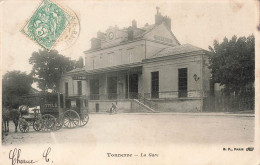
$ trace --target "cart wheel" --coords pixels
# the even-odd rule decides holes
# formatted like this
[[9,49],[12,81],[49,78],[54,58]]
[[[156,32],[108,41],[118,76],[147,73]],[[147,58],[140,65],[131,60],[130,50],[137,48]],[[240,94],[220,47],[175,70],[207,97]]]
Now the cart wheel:
[[63,124],[63,118],[59,117],[61,118],[57,118],[56,121],[56,126],[55,130],[58,130],[62,128]]
[[56,121],[55,117],[49,114],[46,114],[42,116],[42,121],[43,127],[42,125],[42,130],[46,132],[55,130]]
[[89,119],[89,115],[87,114],[82,114],[80,118],[80,122],[79,125],[80,127],[84,126],[88,123]]
[[67,110],[64,114],[64,126],[68,128],[74,128],[78,126],[80,119],[80,118],[77,112],[73,110]]
[[38,119],[33,122],[33,127],[35,131],[40,131],[42,129],[43,125],[42,120]]
[[25,121],[21,121],[19,124],[19,128],[21,132],[26,133],[29,131],[29,126],[28,122]]

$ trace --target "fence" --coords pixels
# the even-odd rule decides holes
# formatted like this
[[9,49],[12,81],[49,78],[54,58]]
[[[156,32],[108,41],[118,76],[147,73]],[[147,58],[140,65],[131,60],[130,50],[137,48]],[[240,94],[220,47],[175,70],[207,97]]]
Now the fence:
[[240,95],[236,95],[234,94],[227,96],[223,94],[223,93],[219,91],[220,92],[215,92],[213,96],[213,94],[207,94],[207,98],[206,96],[203,100],[203,111],[206,111],[211,112],[209,111],[216,112],[231,112],[246,111],[250,110],[250,111],[254,110],[254,103],[255,105],[254,96],[254,91],[249,91],[244,93]]
[[203,96],[204,98],[205,96],[205,95],[202,91],[198,90],[183,90],[181,91],[165,91],[157,92],[156,94],[150,93],[144,93],[144,97],[148,99],[169,99],[186,98],[199,98]]

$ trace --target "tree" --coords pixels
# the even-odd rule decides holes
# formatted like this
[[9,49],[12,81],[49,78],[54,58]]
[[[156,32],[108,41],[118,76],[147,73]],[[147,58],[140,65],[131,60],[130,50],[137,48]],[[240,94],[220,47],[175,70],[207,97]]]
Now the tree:
[[209,46],[210,63],[210,67],[212,75],[212,80],[216,83],[220,83],[220,85],[224,85],[224,90],[226,94],[234,93],[240,93],[247,88],[252,88],[255,80],[254,76],[255,60],[255,39],[254,35],[251,35],[247,37],[239,37],[233,36],[231,40],[229,40],[225,37],[222,44],[215,40],[213,44],[213,47]]
[[31,84],[32,86],[33,80],[33,79],[31,75],[27,75],[25,72],[17,71],[10,71],[3,75],[2,83],[2,102],[3,106],[10,106],[13,108],[18,108],[18,106],[23,104],[23,101],[22,96],[28,94],[29,94],[32,89]]
[[83,68],[84,66],[84,62],[82,57],[79,57],[78,61],[76,61],[76,67],[79,68]]
[[73,60],[60,54],[56,50],[52,50],[49,52],[45,50],[39,50],[39,52],[33,52],[32,55],[29,60],[29,63],[33,65],[32,71],[31,73],[33,76],[35,81],[38,82],[38,86],[41,90],[45,91],[49,89],[56,91],[58,88],[58,84],[61,77],[64,72],[70,71],[76,68],[77,66],[77,61]]

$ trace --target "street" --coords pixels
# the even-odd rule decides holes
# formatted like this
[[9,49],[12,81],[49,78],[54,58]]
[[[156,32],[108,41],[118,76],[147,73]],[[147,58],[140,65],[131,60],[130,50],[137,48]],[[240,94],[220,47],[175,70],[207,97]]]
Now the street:
[[61,130],[52,133],[46,132],[35,132],[31,125],[29,133],[21,133],[19,130],[18,133],[14,133],[14,125],[12,121],[10,121],[10,130],[9,135],[4,137],[3,145],[29,144],[42,143],[46,144],[51,143],[85,143],[89,144],[100,143],[120,143],[136,144],[141,143],[150,145],[154,144],[181,143],[196,143],[200,144],[207,143],[217,144],[222,143],[247,143],[252,144],[254,140],[254,117],[245,115],[203,115],[195,114],[197,115],[187,114],[125,114],[90,114],[90,120],[86,126],[73,129],[62,128]]

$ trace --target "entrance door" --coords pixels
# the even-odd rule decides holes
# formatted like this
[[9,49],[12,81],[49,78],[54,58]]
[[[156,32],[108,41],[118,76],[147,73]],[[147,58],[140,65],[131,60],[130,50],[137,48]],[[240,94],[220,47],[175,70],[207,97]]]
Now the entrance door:
[[77,81],[77,83],[78,95],[82,95],[82,81]]
[[129,76],[129,95],[130,99],[137,99],[138,97],[138,74],[132,74],[130,75]]
[[117,99],[117,77],[108,77],[107,80],[107,87],[108,99]]
[[90,82],[90,99],[93,100],[99,100],[99,80],[97,79],[91,79]]

